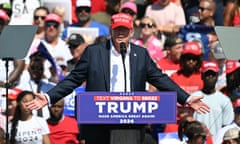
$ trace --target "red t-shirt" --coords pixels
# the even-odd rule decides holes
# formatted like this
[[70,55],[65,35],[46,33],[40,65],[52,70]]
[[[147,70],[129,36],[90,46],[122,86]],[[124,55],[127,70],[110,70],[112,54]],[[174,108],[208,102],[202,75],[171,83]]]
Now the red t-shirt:
[[49,137],[50,135],[50,140],[52,144],[70,144],[68,143],[75,144],[79,144],[79,142],[77,138],[77,133],[78,135],[79,131],[76,119],[66,116],[64,116],[63,120],[61,120],[58,124],[54,125],[48,124],[48,125],[50,132]]
[[187,77],[182,74],[180,74],[176,72],[171,75],[171,79],[175,82],[183,89],[188,93],[190,94],[198,90],[201,90],[203,87],[203,82],[201,78],[201,73],[199,72],[193,74],[188,77]]
[[163,58],[157,62],[157,64],[161,70],[169,76],[179,70],[180,66],[179,67],[179,63],[174,63],[165,57]]

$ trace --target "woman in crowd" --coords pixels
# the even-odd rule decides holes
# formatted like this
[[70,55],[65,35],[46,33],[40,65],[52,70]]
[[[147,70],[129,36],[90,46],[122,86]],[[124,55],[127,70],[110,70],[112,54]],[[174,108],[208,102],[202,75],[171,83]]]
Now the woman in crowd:
[[49,131],[47,123],[43,118],[39,117],[33,116],[32,111],[29,111],[26,106],[26,103],[34,99],[34,95],[32,92],[28,91],[23,91],[18,95],[17,100],[17,104],[14,116],[10,124],[9,128],[11,129],[10,134],[10,143],[13,144],[28,144],[32,143],[37,144],[50,144],[50,140],[48,135]]
[[132,40],[133,43],[144,47],[147,48],[148,51],[151,57],[154,61],[159,61],[162,57],[163,59],[164,55],[163,50],[162,51],[163,46],[162,42],[157,38],[155,34],[156,34],[156,25],[155,21],[151,18],[146,16],[147,17],[143,17],[140,22],[140,25],[139,25],[141,29],[140,36],[139,38]]

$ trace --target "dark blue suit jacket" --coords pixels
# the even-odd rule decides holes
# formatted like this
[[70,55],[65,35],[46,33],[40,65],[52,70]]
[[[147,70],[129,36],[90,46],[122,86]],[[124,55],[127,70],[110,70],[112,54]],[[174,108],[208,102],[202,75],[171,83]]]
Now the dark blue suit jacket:
[[[86,80],[86,91],[110,91],[110,41],[108,41],[88,46],[85,50],[74,70],[63,80],[54,88],[46,93],[50,96],[51,104],[56,103],[60,99],[72,92],[75,88],[79,86]],[[146,49],[130,43],[131,48],[130,55],[130,75],[131,91],[145,91],[146,81],[153,85],[161,91],[177,91],[177,101],[181,104],[185,104],[186,101],[189,95],[184,91],[170,79],[167,75],[163,74],[161,70],[157,68],[155,64],[151,59]]]

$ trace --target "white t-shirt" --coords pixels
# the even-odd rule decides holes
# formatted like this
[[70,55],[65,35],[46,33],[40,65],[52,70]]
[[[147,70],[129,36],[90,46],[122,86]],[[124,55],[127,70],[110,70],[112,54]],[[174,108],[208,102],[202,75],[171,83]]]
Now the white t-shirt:
[[[49,134],[49,129],[46,120],[40,117],[34,116],[29,120],[25,121],[23,121],[19,120],[18,123],[17,129],[17,133],[15,137],[16,141],[16,144],[42,144],[43,139],[43,135]],[[9,130],[10,128],[9,133],[11,129],[11,122],[9,128]]]
[[227,125],[231,123],[233,121],[234,117],[234,113],[232,104],[228,96],[226,96],[222,93],[218,91],[217,91],[213,94],[208,95],[203,93],[202,91],[197,91],[192,94],[194,96],[199,96],[204,95],[204,97],[205,98],[201,99],[204,103],[210,107],[210,112],[205,114],[200,114],[196,112],[194,112],[194,118],[199,121],[204,123],[210,131],[212,136],[216,136],[217,132],[221,129],[223,125]]

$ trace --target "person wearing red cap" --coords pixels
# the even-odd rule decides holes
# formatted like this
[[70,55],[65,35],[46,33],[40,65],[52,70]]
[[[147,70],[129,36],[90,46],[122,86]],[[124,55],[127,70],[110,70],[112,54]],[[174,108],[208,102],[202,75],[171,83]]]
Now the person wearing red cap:
[[201,100],[206,103],[210,108],[211,109],[209,113],[204,115],[196,113],[195,111],[194,115],[193,115],[195,119],[204,123],[210,131],[211,135],[214,137],[221,128],[229,124],[233,121],[234,116],[232,103],[231,103],[230,99],[221,92],[216,90],[215,86],[217,81],[218,73],[219,69],[217,63],[211,62],[205,62],[202,64],[201,73],[201,77],[203,81],[203,88],[200,90],[193,93],[193,95],[202,95],[205,97]]
[[238,98],[240,97],[240,63],[238,61],[234,60],[227,60],[226,63],[226,75],[227,83],[226,92],[225,90],[226,95],[228,95],[232,101],[233,102]]
[[199,90],[203,87],[203,83],[201,79],[201,77],[200,68],[202,63],[201,56],[201,50],[200,45],[196,42],[186,42],[183,46],[182,55],[181,53],[180,62],[180,69],[176,72],[171,75],[172,80],[176,82],[179,85],[187,92],[190,94],[194,92],[195,91]]
[[[110,40],[93,45],[89,45],[85,50],[74,70],[72,70],[70,74],[53,88],[45,94],[36,93],[37,98],[27,104],[29,109],[38,109],[49,103],[49,104],[53,104],[73,91],[77,87],[86,81],[86,91],[99,91],[122,92],[145,91],[146,86],[146,82],[148,82],[160,90],[176,91],[178,103],[184,104],[189,104],[192,108],[200,113],[204,113],[209,111],[209,107],[200,101],[203,96],[191,96],[183,90],[158,68],[149,55],[146,49],[128,42],[132,37],[134,33],[133,26],[133,21],[130,15],[122,13],[119,13],[112,16],[110,30],[111,36]],[[109,128],[105,125],[90,125],[81,125],[81,134],[88,144],[94,144],[98,143],[103,144],[110,144]],[[126,78],[125,80],[123,72],[124,70],[123,64],[125,63]],[[141,143],[137,137],[133,137],[139,143]],[[144,140],[143,136],[140,140]],[[116,73],[116,68],[118,69]]]
[[[15,112],[16,104],[16,100],[19,93],[23,91],[22,90],[18,88],[12,88],[14,89],[9,89],[8,97],[6,97],[6,94],[2,95],[6,98],[7,98],[8,104],[8,108],[7,112],[5,107],[2,111],[2,109],[0,109],[0,127],[2,127],[6,132],[6,126],[7,122],[6,121],[10,122],[12,119]],[[2,103],[4,101],[6,101],[2,99]]]
[[[49,57],[50,57],[56,61],[57,62],[61,60],[66,62],[72,58],[72,56],[68,47],[67,43],[60,38],[59,36],[61,31],[60,29],[60,25],[62,21],[60,17],[57,14],[51,13],[47,15],[46,16],[44,20],[44,37],[41,39],[34,39],[32,46],[33,47],[30,47],[28,54],[26,58],[26,63],[28,66],[29,62],[29,56],[38,50],[39,51],[43,50],[43,49],[47,52],[44,52],[46,57],[46,53],[50,55]],[[51,64],[49,67],[49,62],[47,65],[47,62],[45,66],[47,66],[44,73],[45,77],[49,79],[50,78],[54,78],[50,81],[55,82],[57,82],[61,79],[58,79],[57,75],[60,74],[60,72],[57,74],[56,71],[51,71],[50,73]],[[60,66],[59,69],[60,70]]]
[[42,118],[37,116],[33,116],[32,111],[28,110],[26,106],[26,103],[34,99],[34,93],[30,91],[22,91],[17,95],[15,112],[13,118],[9,124],[10,135],[9,142],[11,144],[24,144],[28,143],[39,144],[50,144],[49,133],[49,129],[46,120]]

